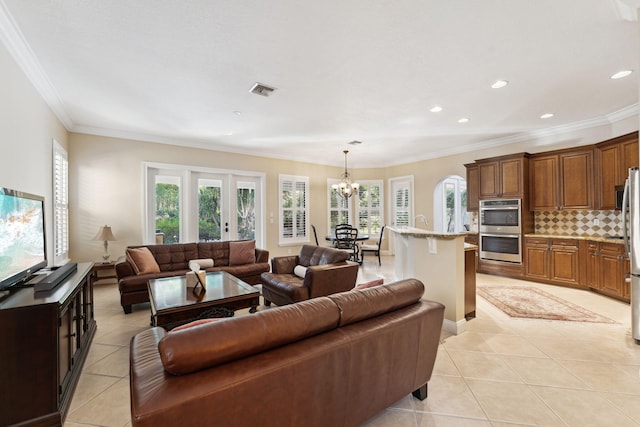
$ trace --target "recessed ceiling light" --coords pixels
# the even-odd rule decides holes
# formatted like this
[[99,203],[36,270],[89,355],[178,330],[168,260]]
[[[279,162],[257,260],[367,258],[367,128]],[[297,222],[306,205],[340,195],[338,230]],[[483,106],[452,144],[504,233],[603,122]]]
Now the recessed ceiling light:
[[504,87],[507,85],[508,85],[508,81],[504,80],[498,80],[492,84],[491,87],[494,89],[496,89]]
[[465,123],[469,122],[470,119],[465,117],[458,119],[458,123]]
[[350,145],[359,145],[363,143],[360,141],[355,140],[348,143]]
[[632,73],[632,70],[623,70],[614,74],[609,78],[614,79],[619,79],[628,76]]
[[238,110],[234,111],[233,110],[233,114],[238,115],[238,116],[242,114],[241,111],[236,111]]
[[554,113],[545,113],[540,116],[540,118],[545,119],[546,119],[550,118],[554,116]]
[[430,111],[435,113],[440,112],[444,109],[443,108],[437,105],[433,107],[430,110]]

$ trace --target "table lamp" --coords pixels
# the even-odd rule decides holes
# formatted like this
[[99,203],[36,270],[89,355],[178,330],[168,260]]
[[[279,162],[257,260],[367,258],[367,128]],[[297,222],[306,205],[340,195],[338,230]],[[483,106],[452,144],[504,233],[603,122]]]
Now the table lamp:
[[110,256],[108,250],[108,241],[117,241],[112,232],[111,227],[106,225],[101,227],[98,233],[92,240],[98,240],[104,242],[104,248],[103,263],[108,263]]

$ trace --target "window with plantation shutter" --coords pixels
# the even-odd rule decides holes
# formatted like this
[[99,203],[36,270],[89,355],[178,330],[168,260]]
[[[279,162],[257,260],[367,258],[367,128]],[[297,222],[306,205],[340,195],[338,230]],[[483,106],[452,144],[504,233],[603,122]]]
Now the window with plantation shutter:
[[412,175],[407,177],[402,177],[394,178],[389,181],[391,190],[391,225],[398,227],[409,226],[413,226],[413,179]]
[[384,212],[383,205],[383,185],[382,181],[377,180],[375,181],[361,181],[358,189],[356,207],[357,205],[357,227],[360,235],[367,235],[371,238],[377,238],[384,223],[383,212]]
[[57,265],[67,262],[69,258],[69,222],[68,199],[68,158],[66,150],[55,140],[53,142],[53,206],[53,228],[54,264]]
[[280,213],[279,236],[279,245],[309,243],[308,223],[309,213],[308,193],[309,181],[308,177],[285,175],[279,175],[279,192],[280,196],[279,205]]

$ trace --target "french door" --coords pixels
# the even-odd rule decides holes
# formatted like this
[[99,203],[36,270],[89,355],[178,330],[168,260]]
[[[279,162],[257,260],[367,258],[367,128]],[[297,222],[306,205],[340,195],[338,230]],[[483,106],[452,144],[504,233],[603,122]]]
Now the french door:
[[153,167],[147,164],[146,171],[146,243],[162,244],[206,241],[241,240],[249,239],[256,240],[257,246],[264,246],[262,213],[264,209],[262,197],[264,177],[260,174],[247,174],[223,171],[191,170],[178,167]]
[[259,182],[258,178],[228,174],[216,174],[198,173],[193,180],[194,187],[192,192],[196,208],[191,211],[192,223],[197,225],[197,236],[191,236],[197,241],[246,240],[256,239],[257,216],[260,210],[256,208],[256,203],[260,201],[258,190]]

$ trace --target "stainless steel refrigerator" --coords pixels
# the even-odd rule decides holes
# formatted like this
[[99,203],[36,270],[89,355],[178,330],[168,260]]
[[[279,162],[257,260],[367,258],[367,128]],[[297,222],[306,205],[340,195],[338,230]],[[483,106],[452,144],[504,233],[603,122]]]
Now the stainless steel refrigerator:
[[625,250],[629,257],[630,261],[630,281],[631,323],[632,335],[637,345],[640,344],[640,174],[638,168],[631,168],[629,171],[629,177],[626,182],[623,195],[622,211],[623,233],[625,246]]

